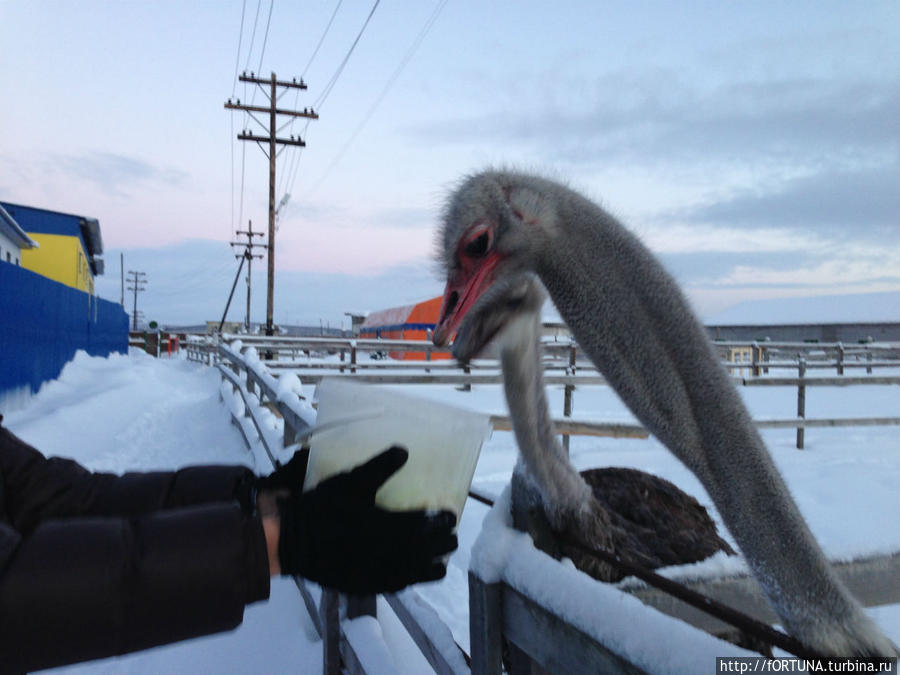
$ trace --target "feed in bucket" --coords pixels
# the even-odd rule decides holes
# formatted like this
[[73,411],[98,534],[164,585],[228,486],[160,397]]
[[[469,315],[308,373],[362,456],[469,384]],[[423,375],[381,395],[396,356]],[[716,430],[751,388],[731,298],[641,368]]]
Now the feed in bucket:
[[408,462],[376,492],[376,504],[390,510],[431,509],[448,509],[456,514],[458,522],[464,506],[482,444],[489,437],[491,430],[490,416],[399,393],[392,389],[326,378],[317,386],[318,411],[316,427],[322,430],[313,432],[304,490],[310,489],[326,478],[359,465],[393,445],[404,446],[409,452]]

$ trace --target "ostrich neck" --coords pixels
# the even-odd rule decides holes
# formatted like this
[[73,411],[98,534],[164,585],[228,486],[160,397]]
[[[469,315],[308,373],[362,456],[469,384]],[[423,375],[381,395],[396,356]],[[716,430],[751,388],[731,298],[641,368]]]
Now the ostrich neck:
[[539,314],[530,314],[518,318],[507,327],[501,340],[501,358],[505,393],[521,458],[529,476],[540,489],[546,511],[552,522],[558,523],[563,514],[584,508],[590,496],[590,489],[570,463],[567,455],[557,440],[546,398],[543,379],[539,338],[540,320]]
[[835,577],[784,484],[734,386],[718,362],[705,333],[676,284],[644,246],[604,210],[569,190],[559,187],[542,195],[555,206],[556,222],[545,233],[549,240],[542,245],[534,268],[577,341],[639,420],[700,479],[785,624],[802,640],[815,643],[819,617],[837,616],[858,627],[868,625],[860,609]]

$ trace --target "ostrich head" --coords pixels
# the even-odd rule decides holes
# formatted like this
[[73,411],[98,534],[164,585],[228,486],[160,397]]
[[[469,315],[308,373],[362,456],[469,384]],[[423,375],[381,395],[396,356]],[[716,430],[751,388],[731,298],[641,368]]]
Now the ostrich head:
[[[515,318],[540,312],[545,294],[533,271],[540,249],[549,239],[555,218],[553,211],[536,192],[522,186],[521,177],[503,173],[487,172],[469,178],[454,192],[443,213],[439,244],[439,256],[447,278],[440,315],[433,336],[434,344],[446,346],[455,335],[452,354],[461,361],[468,361]],[[514,186],[509,178],[518,178]]]

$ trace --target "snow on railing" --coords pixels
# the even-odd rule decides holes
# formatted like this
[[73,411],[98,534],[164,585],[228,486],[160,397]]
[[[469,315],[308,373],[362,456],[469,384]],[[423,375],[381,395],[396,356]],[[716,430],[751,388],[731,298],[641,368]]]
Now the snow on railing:
[[[840,343],[715,342],[714,347],[725,360],[722,365],[733,372],[749,369],[750,377],[733,377],[736,386],[792,386],[797,388],[797,416],[788,418],[756,420],[758,428],[796,429],[796,448],[804,448],[805,428],[820,427],[881,426],[900,425],[899,417],[807,418],[805,396],[807,386],[900,385],[900,374],[847,376],[844,369],[900,368],[900,343],[870,343],[845,347]],[[386,362],[362,363],[357,360],[357,351],[420,351],[430,344],[424,341],[380,340],[353,340],[333,338],[296,338],[256,336],[233,336],[232,349],[247,347],[254,371],[276,388],[272,372],[280,372],[279,382],[290,370],[292,387],[317,383],[324,377],[348,377],[371,384],[444,384],[468,389],[475,385],[499,385],[504,380],[498,363],[488,359],[475,361],[462,367],[455,362]],[[583,385],[602,385],[607,383],[593,365],[579,355],[577,344],[571,341],[541,343],[545,353],[545,385],[563,388],[563,419],[554,420],[566,446],[571,435],[647,438],[647,432],[635,424],[612,424],[572,420],[576,387]],[[297,354],[318,351],[340,351],[342,361],[297,359]],[[814,368],[836,368],[838,377],[809,376],[808,371]],[[769,369],[797,369],[798,377],[767,376]],[[262,350],[288,359],[260,362],[256,355]],[[508,418],[496,416],[495,429],[506,430],[511,427]],[[738,349],[754,355],[738,361],[728,360]],[[792,362],[781,357],[792,352],[797,358]],[[345,350],[351,354],[349,364],[344,359]]]
[[[296,439],[315,424],[315,414],[310,403],[303,395],[299,379],[287,373],[275,379],[260,360],[254,347],[244,348],[240,342],[219,345],[218,351],[222,361],[218,367],[224,379],[220,391],[249,448],[255,448],[257,438],[274,467],[287,460],[297,448]],[[296,576],[295,581],[316,628],[323,640],[323,669],[326,674],[348,672],[361,674],[395,672],[389,652],[375,620],[375,598],[346,598],[345,621],[339,621],[341,598],[336,592],[320,589],[317,601],[310,583]],[[412,588],[384,597],[408,632],[412,641],[438,674],[458,675],[469,672],[461,651],[453,640],[450,630]],[[268,406],[275,408],[281,414],[281,421],[275,418]],[[276,436],[280,427],[282,440]]]
[[[508,507],[502,500],[491,510],[472,554],[469,578],[471,660],[456,643],[449,629],[414,589],[383,597],[436,673],[461,673],[479,673],[501,673],[501,656],[505,650],[513,667],[530,668],[531,661],[552,672],[686,672],[694,669],[700,655],[753,655],[695,628],[722,630],[722,625],[649,588],[601,585],[580,572],[536,550],[529,537],[510,528]],[[283,362],[261,361],[259,350],[274,350],[274,344],[253,339],[251,347],[238,341],[216,347],[223,379],[222,392],[249,448],[261,444],[273,464],[288,459],[297,447],[296,438],[315,423],[315,414],[303,391],[303,376]],[[325,591],[297,577],[296,583],[323,642],[324,672],[391,672],[375,619],[375,598],[341,598],[336,592]],[[880,588],[876,604],[883,600],[900,569],[900,554],[851,562],[836,570],[854,590]],[[864,384],[900,384],[900,376],[806,377],[805,360],[800,360],[797,378],[755,377],[734,380],[746,386],[797,386],[800,393],[808,386],[848,386]],[[750,578],[701,579],[698,586],[710,595],[733,599],[732,605],[771,620],[755,607],[766,603]],[[805,419],[805,393],[798,394],[798,418],[755,422],[765,428],[822,426],[878,424],[900,424],[900,418],[872,418],[825,420]],[[638,425],[611,425],[570,419],[555,421],[569,433],[620,436],[647,435]],[[405,372],[392,382],[473,383],[492,378],[499,382],[500,374],[442,372],[416,376]],[[587,378],[575,374],[574,351],[565,352],[570,364],[559,383],[568,387]],[[510,427],[508,417],[492,417],[496,430]],[[360,372],[343,376],[369,379]],[[419,363],[418,367],[436,369],[434,364]],[[565,410],[571,414],[571,392]],[[271,367],[278,364],[277,378]]]

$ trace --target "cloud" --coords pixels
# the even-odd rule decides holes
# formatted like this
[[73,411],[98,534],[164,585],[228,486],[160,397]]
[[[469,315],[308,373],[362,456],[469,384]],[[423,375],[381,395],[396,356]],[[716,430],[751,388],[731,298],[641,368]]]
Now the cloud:
[[51,159],[56,168],[75,177],[99,186],[104,191],[119,197],[126,196],[129,190],[149,184],[156,184],[168,186],[181,186],[187,181],[188,176],[186,172],[169,167],[160,167],[138,158],[109,152],[87,152],[75,155],[58,155]]
[[[607,74],[590,79],[560,78],[549,93],[543,90],[532,99],[504,105],[478,116],[432,122],[409,131],[420,139],[455,144],[513,143],[530,145],[532,152],[545,160],[566,161],[576,165],[593,166],[624,160],[649,165],[689,162],[742,164],[783,162],[813,165],[823,162],[851,165],[873,155],[883,158],[895,154],[900,143],[900,79],[834,80],[825,77],[797,76],[774,80],[752,79],[705,86],[684,80],[675,70],[662,69]],[[588,91],[592,94],[571,96],[571,91]]]
[[[146,272],[146,291],[139,294],[138,308],[147,320],[155,320],[162,325],[191,325],[221,318],[238,270],[238,262],[228,244],[205,240],[193,240],[165,247],[107,250],[106,274],[97,279],[97,294],[118,303],[121,296],[119,254],[124,253],[125,269]],[[353,274],[277,268],[275,278],[274,314],[276,323],[310,325],[319,325],[320,320],[334,327],[347,320],[343,312],[365,312],[412,303],[438,295],[442,292],[442,282],[434,275],[430,260],[423,259],[368,274]],[[252,290],[252,321],[264,321],[266,309],[266,273],[264,260],[255,260],[253,267]],[[229,320],[242,320],[246,310],[246,265],[241,271],[228,314]],[[130,314],[133,304],[133,295],[126,291],[125,308]]]
[[900,161],[884,165],[854,170],[824,170],[810,175],[787,180],[771,189],[741,189],[728,197],[670,214],[673,220],[752,229],[781,228],[811,232],[842,240],[851,239],[883,240],[893,246],[900,240]]

